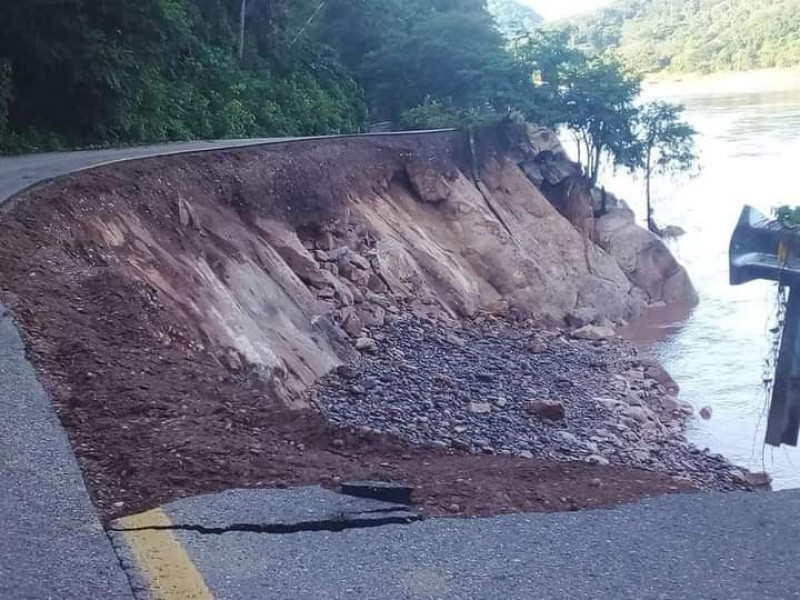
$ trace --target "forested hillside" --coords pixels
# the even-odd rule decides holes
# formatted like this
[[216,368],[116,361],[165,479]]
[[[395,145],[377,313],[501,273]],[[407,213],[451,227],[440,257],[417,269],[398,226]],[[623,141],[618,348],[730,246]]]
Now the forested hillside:
[[0,151],[7,153],[101,145],[133,144],[184,139],[304,135],[364,131],[371,122],[389,120],[398,128],[466,127],[507,119],[565,128],[576,137],[589,182],[595,183],[603,160],[630,168],[642,168],[644,127],[637,102],[640,81],[612,56],[594,56],[570,46],[567,33],[555,31],[532,31],[537,16],[503,0],[491,1],[502,23],[498,23],[483,0],[25,0],[21,2],[0,2]]
[[800,64],[800,0],[621,0],[594,14],[567,23],[573,33],[573,42],[582,48],[595,52],[616,48],[625,62],[641,72],[673,71],[678,72],[707,72],[795,66]]
[[514,0],[488,0],[487,6],[490,12],[494,17],[501,32],[507,37],[513,39],[528,31],[533,31],[543,23],[543,18],[533,9],[528,6]]
[[0,2],[0,151],[18,151],[99,144],[137,143],[163,140],[352,132],[364,129],[370,119],[399,119],[403,112],[432,103],[453,112],[504,111],[512,104],[524,104],[531,80],[510,53],[483,0],[91,0],[27,0],[23,2]]

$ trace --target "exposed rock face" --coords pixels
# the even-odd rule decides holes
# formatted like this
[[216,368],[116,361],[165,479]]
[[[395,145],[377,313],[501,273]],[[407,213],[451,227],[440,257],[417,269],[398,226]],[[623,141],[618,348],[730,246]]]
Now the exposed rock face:
[[[239,373],[258,372],[281,390],[300,391],[359,351],[370,354],[381,344],[372,334],[390,316],[402,311],[446,321],[480,312],[560,321],[570,314],[584,321],[622,320],[636,316],[648,300],[681,301],[692,287],[668,251],[630,221],[611,215],[597,227],[612,255],[593,242],[583,229],[560,213],[537,185],[564,186],[575,172],[552,134],[540,131],[511,143],[500,135],[479,137],[475,157],[466,134],[454,133],[279,145],[192,156],[169,157],[112,166],[40,187],[8,214],[2,234],[9,243],[1,260],[8,294],[26,295],[32,268],[56,289],[69,288],[79,303],[86,303],[99,275],[143,291],[143,302],[154,304],[175,327],[154,333],[164,344],[185,343],[188,352],[210,352]],[[37,317],[54,325],[42,335],[56,340],[59,320],[79,321],[65,302],[57,316],[42,313]],[[86,314],[114,312],[114,296],[110,293],[100,304],[82,307]],[[146,315],[139,315],[131,330],[149,331]],[[575,214],[584,219],[586,207],[578,194]]]
[[636,224],[634,212],[622,206],[611,210],[596,221],[597,243],[614,257],[629,279],[640,289],[646,293],[649,301],[670,304],[695,305],[698,301],[698,296],[686,271],[676,260],[662,239]]

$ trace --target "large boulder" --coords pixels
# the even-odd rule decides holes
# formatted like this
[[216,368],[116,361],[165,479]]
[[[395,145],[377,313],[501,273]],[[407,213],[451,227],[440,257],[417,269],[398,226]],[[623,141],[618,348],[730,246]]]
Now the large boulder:
[[646,293],[650,302],[663,302],[667,304],[694,305],[699,301],[694,287],[686,271],[677,261],[662,239],[638,225],[633,212],[625,207],[613,209],[595,221],[597,243],[614,257],[631,282]]

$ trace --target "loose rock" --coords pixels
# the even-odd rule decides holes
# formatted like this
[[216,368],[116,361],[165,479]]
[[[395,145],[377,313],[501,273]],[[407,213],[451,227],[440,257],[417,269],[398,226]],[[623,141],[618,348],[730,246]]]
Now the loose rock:
[[[362,354],[350,371],[340,369],[323,379],[311,395],[314,402],[333,425],[392,434],[418,444],[469,452],[564,460],[574,460],[650,469],[690,479],[698,488],[719,490],[751,487],[723,457],[693,447],[682,433],[688,416],[684,404],[642,373],[642,360],[627,342],[611,338],[604,343],[483,316],[454,330],[443,323],[409,316],[398,310],[398,316],[354,342]],[[546,352],[531,352],[531,340],[541,340],[549,346]],[[379,296],[369,291],[366,303]],[[464,343],[453,343],[455,334]]]
[[591,325],[587,325],[572,332],[573,338],[588,340],[607,340],[615,337],[615,334],[614,330],[608,327]]
[[553,421],[557,421],[565,418],[565,410],[564,405],[560,401],[542,400],[531,400],[526,407],[526,411],[543,419]]

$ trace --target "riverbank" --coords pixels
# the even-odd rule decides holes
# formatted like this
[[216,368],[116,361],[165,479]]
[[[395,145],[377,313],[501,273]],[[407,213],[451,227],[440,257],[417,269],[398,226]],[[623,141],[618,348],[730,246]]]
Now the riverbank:
[[610,328],[589,326],[570,332],[557,328],[546,329],[485,315],[471,322],[443,324],[411,316],[395,319],[374,333],[375,344],[359,361],[324,378],[312,393],[313,402],[332,423],[395,436],[416,444],[443,449],[455,449],[479,454],[566,461],[610,465],[649,470],[685,480],[699,489],[728,490],[746,487],[746,474],[719,455],[697,449],[687,442],[684,431],[693,411],[691,406],[677,398],[677,385],[656,361],[642,357],[631,344],[616,337]]
[[653,98],[670,98],[674,96],[695,96],[780,92],[800,89],[800,67],[789,69],[767,69],[738,72],[724,72],[708,74],[690,73],[665,73],[646,76],[643,87],[643,95],[646,99]]

